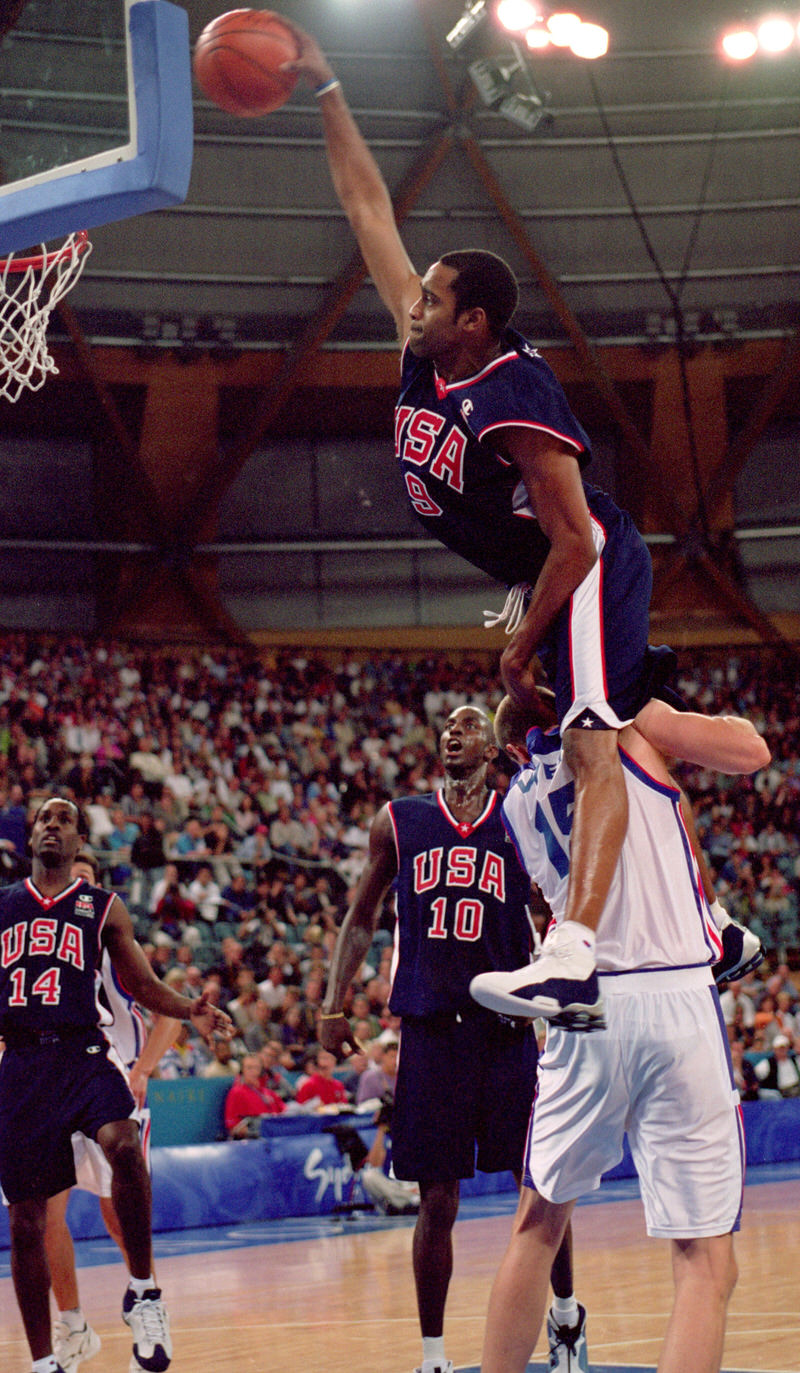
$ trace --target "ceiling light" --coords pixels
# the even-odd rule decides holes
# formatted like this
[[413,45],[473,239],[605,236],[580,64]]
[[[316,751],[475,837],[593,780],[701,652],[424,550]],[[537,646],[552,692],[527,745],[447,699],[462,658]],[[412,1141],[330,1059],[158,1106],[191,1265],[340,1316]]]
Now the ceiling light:
[[532,133],[541,127],[541,132],[548,132],[552,127],[554,122],[552,114],[542,106],[541,102],[534,96],[514,93],[504,99],[498,107],[498,112],[527,132]]
[[520,51],[515,48],[508,56],[479,59],[470,64],[468,70],[479,94],[485,104],[530,133],[541,127],[542,132],[551,129],[554,117],[546,107],[549,101],[549,95],[539,91]]
[[545,49],[550,45],[551,37],[547,29],[541,25],[535,25],[527,30],[525,34],[525,39],[527,46],[530,50],[539,51]]
[[476,0],[473,4],[467,7],[459,20],[453,28],[446,36],[445,41],[453,51],[457,51],[472,35],[486,17],[486,0]]
[[569,12],[554,12],[547,18],[547,27],[554,45],[562,47],[569,47],[578,30],[580,29],[582,22],[579,15]]
[[758,41],[755,34],[751,31],[746,29],[738,29],[727,32],[722,39],[722,49],[727,57],[735,61],[742,61],[750,58],[758,51]]
[[792,44],[794,37],[794,29],[792,24],[789,20],[779,16],[775,16],[766,19],[758,26],[757,33],[759,45],[763,51],[771,53],[778,53],[786,51]]
[[530,0],[501,0],[496,9],[496,16],[501,26],[512,32],[522,32],[529,28],[542,18],[541,12],[537,5]]
[[601,57],[607,53],[609,44],[609,32],[601,26],[589,23],[582,23],[569,42],[569,46],[574,54],[579,57],[592,60]]

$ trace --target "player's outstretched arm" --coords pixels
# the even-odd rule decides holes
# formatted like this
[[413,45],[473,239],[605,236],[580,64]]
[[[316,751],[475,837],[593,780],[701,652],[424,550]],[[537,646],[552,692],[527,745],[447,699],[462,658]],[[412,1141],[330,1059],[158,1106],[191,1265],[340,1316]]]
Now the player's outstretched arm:
[[771,756],[766,743],[749,720],[736,716],[708,716],[693,712],[679,712],[662,700],[651,699],[636,716],[633,727],[662,754],[728,774],[752,773],[766,766]]
[[344,920],[333,952],[326,994],[319,1029],[320,1044],[332,1052],[340,1053],[346,1045],[355,1050],[359,1048],[345,1016],[340,1014],[346,993],[369,951],[384,897],[397,872],[397,858],[393,827],[388,808],[384,806],[374,820],[370,832],[369,857]]
[[319,95],[329,165],[336,193],[354,232],[366,264],[380,297],[394,317],[400,341],[404,344],[409,332],[409,309],[419,297],[419,276],[409,258],[399,234],[389,193],[379,168],[356,124],[330,64],[315,39],[295,24],[289,24],[300,46],[300,57],[283,65],[286,69],[297,72]]
[[129,913],[120,899],[114,896],[102,933],[102,940],[108,950],[111,961],[125,989],[132,998],[151,1011],[181,1021],[190,1020],[206,1038],[216,1032],[229,1038],[233,1031],[233,1023],[226,1013],[207,1003],[204,998],[193,1000],[175,993],[157,978],[135,938]]

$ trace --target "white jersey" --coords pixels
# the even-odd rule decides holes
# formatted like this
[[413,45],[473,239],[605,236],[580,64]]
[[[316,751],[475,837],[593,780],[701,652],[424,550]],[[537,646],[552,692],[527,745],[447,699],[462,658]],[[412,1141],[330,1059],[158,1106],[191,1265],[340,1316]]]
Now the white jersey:
[[[626,1133],[638,1175],[649,1235],[684,1240],[725,1234],[738,1227],[742,1191],[743,1145],[738,1093],[733,1083],[726,1037],[709,963],[715,961],[719,944],[681,813],[679,791],[650,774],[620,748],[629,809],[627,834],[597,930],[596,954],[606,1018],[605,1032],[586,1036],[549,1025],[539,1068],[539,1087],[526,1149],[525,1182],[550,1201],[561,1204],[598,1188],[604,1174],[620,1160]],[[558,921],[564,917],[574,793],[572,774],[564,764],[558,734],[536,731],[527,740],[534,761],[515,778],[504,804],[504,820],[530,877],[539,884]]]
[[127,1071],[131,1069],[141,1053],[147,1032],[143,1016],[133,999],[123,988],[115,972],[107,950],[103,949],[96,987],[100,1027]]
[[[597,972],[609,974],[648,969],[708,966],[721,955],[720,941],[705,896],[681,811],[679,791],[655,779],[620,748],[629,809],[627,834],[596,933]],[[536,729],[527,737],[532,760],[513,780],[503,806],[503,820],[525,868],[539,887],[557,922],[563,919],[567,892],[574,792],[573,776],[563,759],[559,734]]]
[[[147,1033],[143,1016],[133,999],[123,988],[113,968],[108,952],[104,948],[96,982],[96,992],[100,1027],[110,1044],[110,1057],[127,1075],[140,1055]],[[100,1144],[79,1132],[72,1134],[72,1141],[77,1188],[110,1199],[112,1192],[112,1171]],[[149,1170],[150,1164],[150,1112],[146,1105],[133,1111],[132,1115],[139,1127],[141,1147]]]

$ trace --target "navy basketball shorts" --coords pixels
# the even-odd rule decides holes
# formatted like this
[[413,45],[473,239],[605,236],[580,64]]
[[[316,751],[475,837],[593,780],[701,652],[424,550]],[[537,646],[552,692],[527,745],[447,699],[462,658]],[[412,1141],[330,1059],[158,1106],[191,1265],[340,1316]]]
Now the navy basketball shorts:
[[510,1027],[491,1014],[471,1010],[416,1019],[404,1017],[392,1129],[394,1171],[398,1178],[422,1182],[449,1182],[474,1176],[476,1166],[484,1172],[513,1171],[519,1175],[523,1162],[530,1111],[536,1085],[537,1045],[531,1024]]
[[627,513],[613,509],[606,524],[600,516],[592,512],[592,526],[599,559],[558,615],[539,653],[555,696],[561,731],[570,726],[619,729],[633,718],[644,702],[641,698],[643,668],[649,633],[649,609],[652,590],[652,563],[646,544]]
[[6,1201],[12,1204],[36,1196],[51,1196],[75,1185],[76,1177],[71,1135],[78,1130],[93,1140],[103,1125],[130,1117],[136,1106],[121,1070],[107,1058],[108,1042],[92,1027],[84,1034],[74,1035],[53,1044],[6,1048],[0,1063],[0,1184]]

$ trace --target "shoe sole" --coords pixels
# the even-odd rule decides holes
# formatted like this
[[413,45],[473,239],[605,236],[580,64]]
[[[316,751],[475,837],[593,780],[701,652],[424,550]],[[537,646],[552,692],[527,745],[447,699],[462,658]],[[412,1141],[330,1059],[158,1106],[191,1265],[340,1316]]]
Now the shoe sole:
[[759,966],[764,960],[764,949],[759,949],[756,953],[735,966],[720,973],[715,979],[717,987],[724,987],[731,981],[740,979]]
[[525,998],[498,989],[481,987],[472,991],[473,998],[483,1006],[500,1014],[510,1016],[516,1019],[523,1018],[530,1019],[543,1018],[553,1025],[566,1030],[578,1031],[586,1033],[607,1028],[601,1003],[586,1004],[577,1002],[564,1006],[554,998],[544,996]]
[[80,1351],[78,1355],[74,1355],[63,1362],[63,1354],[60,1360],[56,1354],[57,1360],[65,1373],[69,1373],[70,1369],[77,1370],[81,1363],[93,1357],[98,1353],[102,1346],[101,1340],[95,1331],[92,1331],[90,1341],[87,1349]]

